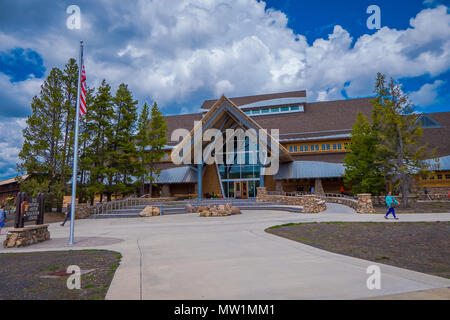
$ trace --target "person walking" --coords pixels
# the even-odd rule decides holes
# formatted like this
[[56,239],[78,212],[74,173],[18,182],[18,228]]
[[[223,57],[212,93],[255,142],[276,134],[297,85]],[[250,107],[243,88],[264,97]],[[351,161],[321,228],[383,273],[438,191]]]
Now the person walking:
[[5,224],[6,218],[6,216],[5,205],[2,205],[0,211],[0,233],[1,235],[1,231]]
[[428,191],[426,187],[424,187],[424,193],[427,199],[428,198],[430,200],[432,200],[428,193]]
[[386,204],[388,208],[388,211],[385,216],[385,219],[388,219],[388,215],[391,213],[392,213],[395,220],[399,220],[398,219],[395,214],[395,205],[399,203],[398,202],[392,195],[391,192],[388,192],[388,194],[385,199]]
[[64,221],[61,224],[61,226],[64,226],[68,219],[69,220],[71,217],[71,205],[69,202],[67,205],[67,209],[66,209]]

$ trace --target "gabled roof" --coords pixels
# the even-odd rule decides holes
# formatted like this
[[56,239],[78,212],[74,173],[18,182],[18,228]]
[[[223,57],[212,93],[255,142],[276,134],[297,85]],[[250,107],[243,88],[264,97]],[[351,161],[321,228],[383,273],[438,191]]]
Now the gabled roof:
[[156,182],[160,184],[171,183],[197,183],[197,175],[194,169],[188,166],[181,166],[183,167],[178,167],[162,170],[161,171],[159,177],[157,177]]
[[[232,102],[223,95],[201,119],[196,126],[191,130],[190,134],[181,141],[172,152],[179,154],[186,144],[190,144],[189,148],[193,149],[193,137],[201,125],[202,130],[206,130],[212,128],[218,129],[222,126],[221,130],[230,126],[230,124],[236,124],[243,129],[254,129],[258,132],[260,130],[267,131],[260,126],[257,122],[249,117]],[[278,144],[280,161],[292,161],[292,157],[286,149],[267,132],[267,140],[268,146],[260,146],[270,149],[271,144]],[[193,157],[193,153],[191,151],[191,157]],[[205,143],[210,144],[207,140]]]
[[[248,105],[267,100],[274,100],[288,98],[306,98],[306,93],[305,89],[300,91],[296,91],[280,93],[265,94],[259,95],[248,96],[229,98],[229,100],[233,102],[233,104],[239,107],[241,106]],[[211,100],[205,100],[202,105],[200,109],[208,110],[219,100],[213,99]],[[276,101],[270,102],[276,104],[270,104],[268,105],[283,104]]]
[[417,119],[416,121],[421,123],[422,128],[440,128],[441,126],[437,121],[428,116],[424,114],[421,114]]
[[28,174],[24,174],[26,175],[23,175],[4,180],[0,181],[0,186],[2,185],[13,184],[11,183],[16,183],[18,182],[17,179],[19,177],[19,179],[23,180],[27,179],[29,175]]

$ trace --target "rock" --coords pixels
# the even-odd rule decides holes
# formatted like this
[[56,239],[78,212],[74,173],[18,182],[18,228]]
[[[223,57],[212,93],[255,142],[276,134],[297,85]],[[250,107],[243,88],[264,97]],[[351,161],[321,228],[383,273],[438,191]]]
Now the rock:
[[195,212],[195,208],[190,204],[186,204],[185,208],[186,212],[191,213]]
[[241,210],[237,207],[231,207],[230,209],[230,213],[233,215],[241,214]]
[[208,210],[204,210],[200,212],[200,216],[203,217],[209,217],[213,214]]
[[158,216],[160,212],[160,211],[159,207],[153,206],[147,206],[138,214],[142,217]]
[[205,211],[208,209],[206,207],[200,206],[197,208],[198,213],[199,212]]

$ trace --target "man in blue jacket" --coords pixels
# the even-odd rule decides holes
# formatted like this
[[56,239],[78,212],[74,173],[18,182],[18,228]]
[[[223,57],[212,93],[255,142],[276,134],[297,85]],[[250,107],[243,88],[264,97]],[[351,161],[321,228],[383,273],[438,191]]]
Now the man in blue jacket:
[[391,194],[391,192],[389,192],[385,199],[386,204],[388,208],[388,211],[386,215],[385,214],[385,219],[388,219],[388,216],[391,212],[393,215],[395,220],[399,220],[398,219],[395,214],[395,204],[398,204],[398,202]]

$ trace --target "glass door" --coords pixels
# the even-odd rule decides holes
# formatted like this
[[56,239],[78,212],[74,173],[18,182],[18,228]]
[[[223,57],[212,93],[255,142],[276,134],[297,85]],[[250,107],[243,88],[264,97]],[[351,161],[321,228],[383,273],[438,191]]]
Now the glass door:
[[248,199],[248,182],[246,181],[242,181],[242,198],[244,199]]
[[242,182],[240,181],[235,181],[234,184],[235,198],[238,199],[242,198],[242,190],[241,186]]

